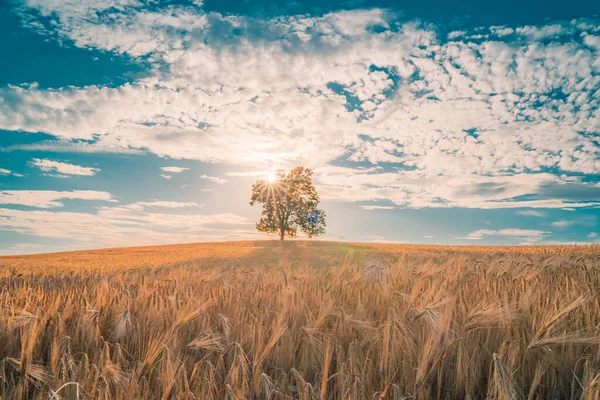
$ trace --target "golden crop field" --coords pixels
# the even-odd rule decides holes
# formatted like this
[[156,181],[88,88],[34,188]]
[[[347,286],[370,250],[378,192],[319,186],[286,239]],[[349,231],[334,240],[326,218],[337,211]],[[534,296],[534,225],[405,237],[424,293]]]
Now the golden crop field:
[[0,258],[0,399],[420,399],[600,399],[600,246],[522,247],[467,247],[380,245],[300,241],[284,243],[266,241],[178,245]]

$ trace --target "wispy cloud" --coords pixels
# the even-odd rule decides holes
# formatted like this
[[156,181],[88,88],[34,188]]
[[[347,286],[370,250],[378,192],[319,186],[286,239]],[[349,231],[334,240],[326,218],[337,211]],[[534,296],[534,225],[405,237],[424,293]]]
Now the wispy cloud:
[[8,176],[10,175],[18,177],[24,177],[24,175],[20,174],[10,170],[2,168],[0,168],[0,176]]
[[[64,241],[68,240],[78,246],[86,248],[99,247],[118,247],[145,244],[172,243],[257,238],[266,238],[253,229],[253,223],[245,218],[231,213],[211,214],[176,214],[171,212],[181,208],[191,208],[200,206],[194,203],[181,203],[169,201],[150,201],[110,207],[102,207],[95,213],[37,210],[28,211],[0,208],[0,229],[7,229],[21,234],[60,239]],[[23,249],[15,248],[12,252],[19,253]]]
[[568,220],[558,220],[560,221],[555,221],[550,224],[554,227],[558,227],[563,228],[572,226],[578,223],[576,222],[578,221]]
[[250,171],[240,172],[232,171],[234,172],[229,172],[225,173],[226,176],[231,177],[263,177],[268,175],[272,173],[273,172],[267,171]]
[[531,216],[544,218],[548,215],[544,212],[535,210],[521,210],[523,211],[518,211],[517,214],[525,216]]
[[30,161],[30,165],[38,168],[45,172],[53,172],[64,175],[88,176],[92,176],[101,170],[97,168],[85,167],[77,165],[64,162],[55,161],[47,159],[41,159],[35,158]]
[[394,206],[375,206],[363,205],[359,207],[365,210],[391,210],[395,208]]
[[211,176],[209,176],[204,174],[199,177],[202,179],[207,180],[214,183],[221,184],[228,182],[227,180],[222,178]]
[[408,242],[398,240],[388,239],[386,237],[378,235],[369,235],[364,237],[365,240],[372,243],[396,244],[403,244]]
[[[414,208],[444,208],[455,207],[489,209],[512,208],[582,208],[600,205],[595,198],[596,194],[592,189],[586,202],[554,195],[552,191],[573,183],[570,179],[547,173],[527,173],[492,176],[483,176],[474,174],[464,175],[440,175],[430,176],[426,171],[414,170],[391,172],[377,172],[377,170],[361,170],[344,167],[327,166],[317,168],[315,173],[322,198],[339,201],[365,201],[388,200],[401,207]],[[533,199],[523,200],[525,196],[537,194]]]
[[[40,244],[30,243],[16,243],[5,248],[0,250],[0,255],[22,254],[39,253],[44,247]],[[53,248],[53,251],[60,251],[58,250]],[[61,248],[58,245],[57,248]],[[68,250],[65,247],[64,250]]]
[[27,151],[35,151],[59,153],[104,153],[127,154],[143,154],[144,150],[130,148],[121,144],[110,144],[101,139],[91,143],[87,141],[72,140],[68,138],[63,138],[59,140],[47,140],[30,144],[17,144],[4,147],[0,147],[0,152]]
[[162,171],[172,173],[180,173],[184,171],[189,170],[189,168],[183,167],[170,166],[166,166],[160,168]]
[[503,236],[517,238],[527,238],[528,241],[538,241],[551,232],[546,231],[526,229],[504,229],[494,230],[480,229],[482,230],[477,230],[464,237],[458,237],[458,239],[477,240],[482,240],[486,236]]
[[163,201],[162,201],[152,201],[148,202],[140,202],[132,203],[126,206],[123,206],[133,210],[137,210],[149,208],[168,208],[172,209],[179,208],[202,207],[203,205],[202,203],[190,202]]
[[18,205],[41,208],[50,208],[61,207],[64,205],[61,200],[79,200],[116,202],[110,193],[101,191],[85,190],[63,191],[31,190],[5,190],[0,192],[0,205]]
[[593,226],[597,225],[597,217],[589,215],[585,216],[578,216],[574,215],[572,219],[564,219],[555,221],[551,223],[551,226],[561,228],[566,228],[574,226]]

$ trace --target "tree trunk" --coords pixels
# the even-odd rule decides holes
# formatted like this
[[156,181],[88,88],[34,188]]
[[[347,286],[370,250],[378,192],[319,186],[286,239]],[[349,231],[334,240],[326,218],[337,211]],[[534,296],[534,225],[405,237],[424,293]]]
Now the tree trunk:
[[280,241],[284,241],[284,233],[286,233],[282,230],[281,232],[280,230]]

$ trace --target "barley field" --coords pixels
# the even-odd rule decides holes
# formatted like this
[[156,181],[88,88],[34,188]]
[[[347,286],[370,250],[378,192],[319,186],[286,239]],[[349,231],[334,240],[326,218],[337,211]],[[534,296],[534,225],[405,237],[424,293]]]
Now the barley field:
[[498,399],[600,399],[600,246],[468,247],[381,245],[299,241],[284,243],[266,241],[178,245],[11,257],[0,257],[0,399]]

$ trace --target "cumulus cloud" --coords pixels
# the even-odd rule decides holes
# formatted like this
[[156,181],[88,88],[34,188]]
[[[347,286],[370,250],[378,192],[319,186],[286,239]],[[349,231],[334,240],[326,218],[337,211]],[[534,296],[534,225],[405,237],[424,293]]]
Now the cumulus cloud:
[[19,205],[40,208],[50,208],[61,207],[64,205],[60,200],[77,200],[100,201],[116,202],[110,193],[101,191],[85,190],[63,191],[35,190],[4,190],[0,192],[0,205]]
[[[381,9],[342,11],[314,17],[295,15],[266,19],[206,12],[195,6],[147,7],[144,2],[115,0],[71,2],[25,0],[18,9],[25,25],[36,31],[71,42],[74,46],[124,54],[154,65],[149,76],[118,87],[98,87],[41,89],[34,85],[0,88],[0,129],[49,133],[64,141],[85,140],[102,149],[151,152],[161,156],[232,164],[249,167],[306,165],[320,170],[315,177],[326,199],[345,201],[388,200],[401,207],[536,208],[593,207],[598,193],[590,190],[597,183],[569,177],[600,174],[600,96],[600,48],[597,41],[600,24],[596,21],[578,21],[512,28],[497,26],[439,37],[437,28],[416,22],[400,22],[394,13]],[[353,168],[334,170],[333,161],[373,166],[394,165],[398,170],[378,169],[367,172]],[[589,192],[584,200],[553,193],[568,184]],[[206,177],[219,184],[224,178]]]
[[30,161],[31,166],[40,168],[43,172],[53,172],[64,175],[90,176],[94,175],[101,170],[97,168],[85,167],[81,166],[63,162],[55,161],[47,159],[41,159],[35,158]]

